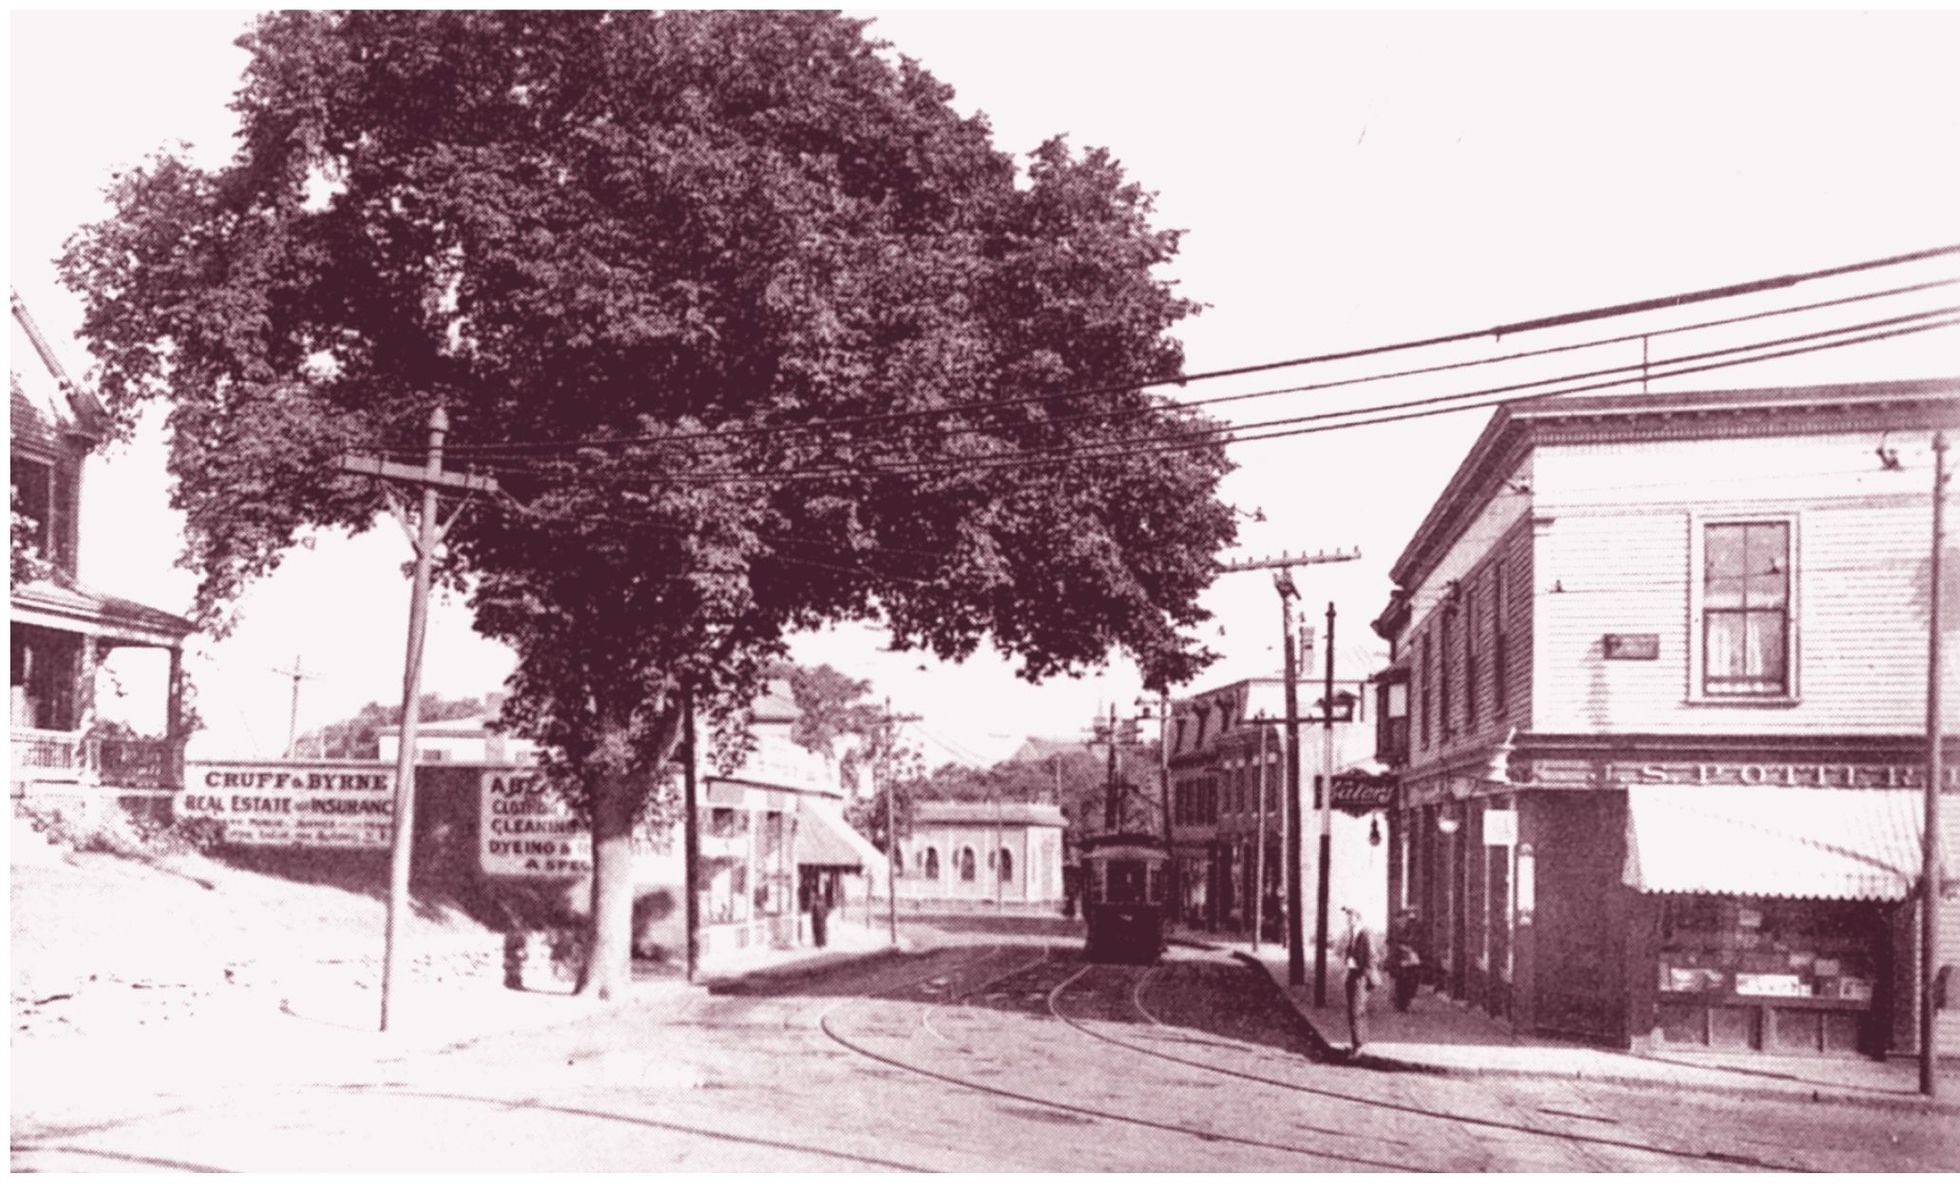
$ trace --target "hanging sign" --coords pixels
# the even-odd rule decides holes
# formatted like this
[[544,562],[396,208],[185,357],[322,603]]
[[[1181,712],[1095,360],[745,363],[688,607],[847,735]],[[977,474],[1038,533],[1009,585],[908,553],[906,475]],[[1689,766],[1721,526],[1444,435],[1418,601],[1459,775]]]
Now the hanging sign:
[[227,845],[353,849],[387,849],[392,842],[394,764],[280,761],[276,762],[194,762],[186,764],[186,784],[174,802],[177,816],[216,822]]
[[1517,811],[1506,809],[1485,809],[1483,813],[1483,844],[1488,847],[1510,847],[1518,845]]
[[[1332,807],[1345,811],[1367,811],[1385,809],[1390,806],[1396,783],[1394,776],[1377,776],[1362,774],[1336,774],[1332,782]],[[1316,795],[1319,787],[1319,777],[1316,777]]]
[[509,877],[567,877],[591,873],[591,832],[548,785],[542,772],[529,769],[487,769],[481,774],[480,867],[484,874]]

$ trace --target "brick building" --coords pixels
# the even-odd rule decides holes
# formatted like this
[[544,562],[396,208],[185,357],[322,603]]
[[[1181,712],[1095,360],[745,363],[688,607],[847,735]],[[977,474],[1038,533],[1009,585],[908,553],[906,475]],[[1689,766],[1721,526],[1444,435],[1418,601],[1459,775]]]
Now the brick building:
[[[1419,911],[1425,957],[1445,989],[1524,1030],[1636,1047],[1883,1053],[1916,1048],[1916,919],[1924,782],[1932,430],[1960,426],[1960,380],[1526,401],[1499,408],[1393,568],[1395,592],[1374,627],[1393,647],[1381,694],[1400,713],[1381,726],[1381,754],[1400,777],[1390,863],[1390,902]],[[1948,857],[1939,963],[1960,957],[1960,909],[1950,877],[1960,809],[1949,793],[1942,806]],[[1951,1011],[1939,1023],[1943,1052],[1960,1051],[1960,1025]],[[1948,636],[1944,703],[1954,707],[1954,653]]]

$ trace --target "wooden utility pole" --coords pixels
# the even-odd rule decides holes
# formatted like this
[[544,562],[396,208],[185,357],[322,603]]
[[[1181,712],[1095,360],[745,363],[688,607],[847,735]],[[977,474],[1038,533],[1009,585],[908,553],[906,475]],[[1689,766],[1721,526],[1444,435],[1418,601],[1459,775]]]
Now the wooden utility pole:
[[895,745],[895,728],[898,723],[922,720],[918,715],[894,715],[891,700],[887,697],[885,703],[885,714],[880,724],[882,737],[877,756],[877,783],[884,801],[887,839],[887,873],[888,921],[891,945],[897,946],[899,942],[896,909],[896,876],[898,852],[895,824],[895,795],[890,775],[890,758]]
[[1167,688],[1159,691],[1159,789],[1163,836],[1166,853],[1166,896],[1171,909],[1181,909],[1177,869],[1173,862],[1175,857],[1169,772],[1169,751],[1170,700]]
[[1333,728],[1334,684],[1335,606],[1330,601],[1326,611],[1325,676],[1323,720],[1323,766],[1316,793],[1319,810],[1319,840],[1317,882],[1315,986],[1315,1007],[1325,1007],[1331,860],[1331,802],[1334,765],[1334,732]]
[[1294,633],[1292,602],[1299,597],[1289,571],[1283,568],[1273,572],[1274,583],[1282,602],[1285,730],[1287,763],[1284,774],[1283,797],[1293,814],[1286,823],[1285,838],[1288,901],[1287,914],[1288,984],[1297,987],[1305,983],[1303,915],[1301,881],[1302,857],[1302,820],[1300,803],[1299,724],[1296,678],[1297,662]]
[[[1354,561],[1361,558],[1359,547],[1229,561],[1220,566],[1220,573],[1273,569],[1273,581],[1282,601],[1285,699],[1285,755],[1282,777],[1282,818],[1286,857],[1288,973],[1290,986],[1305,985],[1304,934],[1301,882],[1302,856],[1302,810],[1300,806],[1298,708],[1296,685],[1297,658],[1294,640],[1291,602],[1299,597],[1288,570],[1291,566]],[[1324,991],[1318,998],[1324,1006]]]
[[[293,685],[289,715],[289,736],[285,754],[287,758],[297,758],[297,712],[299,705],[300,689],[302,680],[317,677],[302,670],[302,657],[296,654],[292,669],[288,671],[274,668],[273,673],[292,677]],[[320,745],[320,756],[325,757],[324,730]]]
[[343,454],[338,464],[342,471],[415,484],[421,488],[421,513],[413,529],[399,502],[389,493],[388,503],[411,540],[415,555],[403,687],[403,699],[395,780],[389,904],[387,910],[379,1029],[386,1031],[390,1026],[400,935],[408,907],[413,828],[414,775],[421,675],[428,597],[435,553],[448,527],[437,525],[438,491],[495,493],[497,484],[492,479],[442,471],[443,447],[449,425],[445,409],[437,405],[429,415],[426,467],[409,466],[366,456]]
[[1943,431],[1934,433],[1934,474],[1929,591],[1929,627],[1926,766],[1922,847],[1919,1040],[1920,1093],[1930,1097],[1937,1093],[1935,1032],[1937,1009],[1934,989],[1940,879],[1939,801],[1943,785],[1941,684],[1941,614],[1943,558],[1943,509],[1946,491],[1946,438]]
[[691,682],[682,689],[683,744],[684,852],[684,925],[686,937],[686,979],[689,984],[695,982],[699,956],[699,819],[698,814],[696,729]]

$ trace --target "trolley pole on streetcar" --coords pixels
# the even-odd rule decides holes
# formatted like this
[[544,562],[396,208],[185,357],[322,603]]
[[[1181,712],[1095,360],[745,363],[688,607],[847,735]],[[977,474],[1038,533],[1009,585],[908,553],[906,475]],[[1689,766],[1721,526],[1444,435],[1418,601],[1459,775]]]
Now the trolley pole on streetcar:
[[[437,525],[439,491],[449,490],[464,494],[497,492],[494,479],[442,471],[443,449],[449,426],[446,410],[438,404],[429,414],[426,466],[419,467],[362,455],[342,454],[337,465],[341,471],[418,485],[421,492],[420,514],[414,525],[392,492],[384,491],[388,504],[409,538],[415,554],[404,671],[403,698],[395,776],[389,899],[387,906],[379,1026],[384,1033],[390,1026],[395,988],[395,970],[408,901],[413,839],[414,784],[421,672],[433,558],[450,524]],[[462,506],[450,515],[451,524]]]

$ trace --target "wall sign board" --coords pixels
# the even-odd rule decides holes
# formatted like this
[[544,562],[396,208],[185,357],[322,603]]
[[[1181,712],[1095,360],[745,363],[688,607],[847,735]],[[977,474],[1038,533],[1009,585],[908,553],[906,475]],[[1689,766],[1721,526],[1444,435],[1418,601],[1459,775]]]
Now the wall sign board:
[[387,849],[392,842],[394,764],[283,760],[275,762],[187,762],[184,788],[174,800],[178,817],[210,820],[217,824],[229,845],[347,849]]

